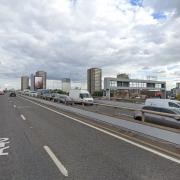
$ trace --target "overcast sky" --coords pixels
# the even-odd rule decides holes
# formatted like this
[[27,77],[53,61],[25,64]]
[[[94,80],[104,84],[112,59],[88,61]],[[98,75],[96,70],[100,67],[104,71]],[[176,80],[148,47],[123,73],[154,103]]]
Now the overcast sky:
[[69,77],[77,81],[85,82],[86,78],[86,70],[90,67],[98,67],[103,69],[103,76],[114,76],[118,73],[124,72],[130,74],[132,78],[145,78],[149,75],[153,75],[157,76],[159,80],[166,80],[169,88],[173,87],[177,81],[180,81],[180,0],[39,0],[0,0],[0,87],[20,87],[20,75],[29,75],[37,70],[43,70],[47,71],[49,79],[60,79],[64,77]]

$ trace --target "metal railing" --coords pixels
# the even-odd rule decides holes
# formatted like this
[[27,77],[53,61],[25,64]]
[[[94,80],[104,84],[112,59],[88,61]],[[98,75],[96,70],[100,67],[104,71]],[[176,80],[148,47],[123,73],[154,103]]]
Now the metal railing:
[[145,119],[145,113],[147,113],[157,115],[168,117],[170,117],[176,119],[178,121],[180,121],[180,115],[167,113],[159,112],[148,110],[141,109],[137,109],[126,107],[115,106],[107,104],[94,103],[94,105],[98,106],[96,105],[107,107],[111,107],[113,108],[126,110],[136,112],[141,112],[142,114],[142,120],[144,123]]

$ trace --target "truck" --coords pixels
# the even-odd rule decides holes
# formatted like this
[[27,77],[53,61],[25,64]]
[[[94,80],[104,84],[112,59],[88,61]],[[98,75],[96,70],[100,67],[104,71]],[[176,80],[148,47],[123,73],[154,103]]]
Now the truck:
[[92,97],[88,91],[87,90],[77,89],[71,89],[69,93],[69,97],[73,99],[72,100],[75,102],[73,103],[79,103],[89,105],[93,105],[94,101]]

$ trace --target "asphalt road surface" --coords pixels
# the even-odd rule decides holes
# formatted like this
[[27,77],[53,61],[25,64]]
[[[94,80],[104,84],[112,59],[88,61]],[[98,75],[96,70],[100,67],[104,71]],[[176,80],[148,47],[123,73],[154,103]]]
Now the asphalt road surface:
[[7,96],[0,96],[0,180],[58,180],[62,179],[85,180],[162,180],[179,180],[180,174],[180,164],[156,154],[138,147],[123,140],[114,137],[108,134],[86,125],[79,122],[75,119],[67,117],[60,113],[59,114],[52,110],[47,109],[19,97],[14,98],[10,98]]

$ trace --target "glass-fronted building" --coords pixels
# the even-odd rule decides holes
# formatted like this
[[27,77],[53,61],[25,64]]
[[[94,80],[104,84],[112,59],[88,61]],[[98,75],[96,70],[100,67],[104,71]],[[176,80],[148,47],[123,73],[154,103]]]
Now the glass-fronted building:
[[125,96],[125,98],[129,98],[133,96],[147,95],[148,96],[155,96],[157,95],[162,97],[160,98],[164,98],[166,94],[166,82],[162,81],[152,80],[132,79],[128,78],[130,77],[125,77],[117,76],[117,78],[107,77],[104,78],[104,90],[107,91],[109,90],[113,92],[117,96]]

